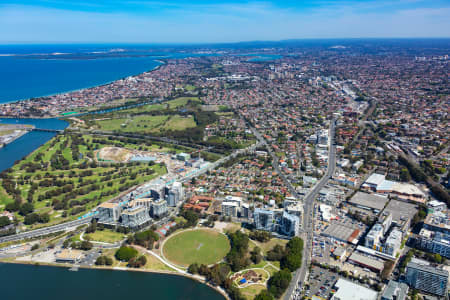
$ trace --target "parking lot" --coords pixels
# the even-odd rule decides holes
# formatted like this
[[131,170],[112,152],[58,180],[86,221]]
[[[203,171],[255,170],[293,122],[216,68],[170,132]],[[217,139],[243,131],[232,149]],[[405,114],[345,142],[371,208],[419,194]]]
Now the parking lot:
[[338,278],[338,275],[332,272],[313,265],[310,275],[309,280],[309,288],[305,291],[305,296],[308,297],[316,296],[325,299],[329,299],[334,292],[333,287],[336,282]]
[[93,266],[98,257],[101,255],[100,250],[91,250],[86,254],[84,258],[80,260],[79,264],[82,266]]

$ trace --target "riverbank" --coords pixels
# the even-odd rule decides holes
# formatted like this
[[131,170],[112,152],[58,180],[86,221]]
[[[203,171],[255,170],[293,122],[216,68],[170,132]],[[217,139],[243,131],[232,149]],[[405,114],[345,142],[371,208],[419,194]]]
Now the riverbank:
[[101,270],[138,272],[143,273],[162,274],[182,277],[190,279],[205,285],[222,295],[225,299],[230,300],[229,296],[223,290],[218,287],[204,281],[204,279],[199,276],[187,273],[183,273],[171,271],[157,270],[143,269],[123,267],[115,267],[93,266],[81,266],[74,264],[43,263],[41,262],[38,263],[34,262],[24,261],[10,260],[0,259],[0,263],[22,265],[43,266],[63,268],[67,268],[67,271],[72,268],[84,269],[89,270]]

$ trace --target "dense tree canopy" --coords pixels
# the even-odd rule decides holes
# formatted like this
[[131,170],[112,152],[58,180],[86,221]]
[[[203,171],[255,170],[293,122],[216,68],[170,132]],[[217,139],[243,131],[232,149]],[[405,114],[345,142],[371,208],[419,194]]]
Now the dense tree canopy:
[[121,260],[119,261],[124,261],[128,262],[131,259],[137,256],[138,252],[137,250],[131,247],[123,246],[116,251],[115,255],[116,259]]

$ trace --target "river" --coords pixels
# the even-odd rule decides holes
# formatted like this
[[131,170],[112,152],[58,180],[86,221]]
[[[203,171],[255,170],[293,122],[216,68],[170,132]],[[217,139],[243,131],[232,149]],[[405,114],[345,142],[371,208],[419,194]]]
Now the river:
[[68,300],[104,300],[144,299],[167,300],[224,300],[223,296],[213,289],[203,284],[188,278],[174,275],[139,272],[132,272],[92,269],[80,269],[76,272],[72,272],[65,268],[42,266],[11,264],[0,264],[0,279],[1,285],[0,294],[1,299],[10,300],[23,300],[27,299],[40,300],[57,300],[61,299]]
[[[55,133],[49,132],[31,131],[0,149],[0,173],[14,165],[15,161],[20,160],[38,148],[57,134]],[[26,124],[33,125],[37,128],[46,129],[64,129],[69,125],[66,121],[55,119],[26,119],[4,118],[0,118],[0,124]]]

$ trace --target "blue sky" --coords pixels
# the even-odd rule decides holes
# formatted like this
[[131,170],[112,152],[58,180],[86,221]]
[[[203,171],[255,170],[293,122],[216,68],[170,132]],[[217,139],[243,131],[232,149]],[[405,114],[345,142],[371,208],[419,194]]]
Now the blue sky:
[[166,1],[150,0],[0,0],[0,43],[29,42],[120,42],[143,43],[190,43],[296,39],[297,38],[348,38],[371,37],[450,37],[450,0],[340,0],[320,0],[304,1],[300,0],[258,1],[180,0]]

